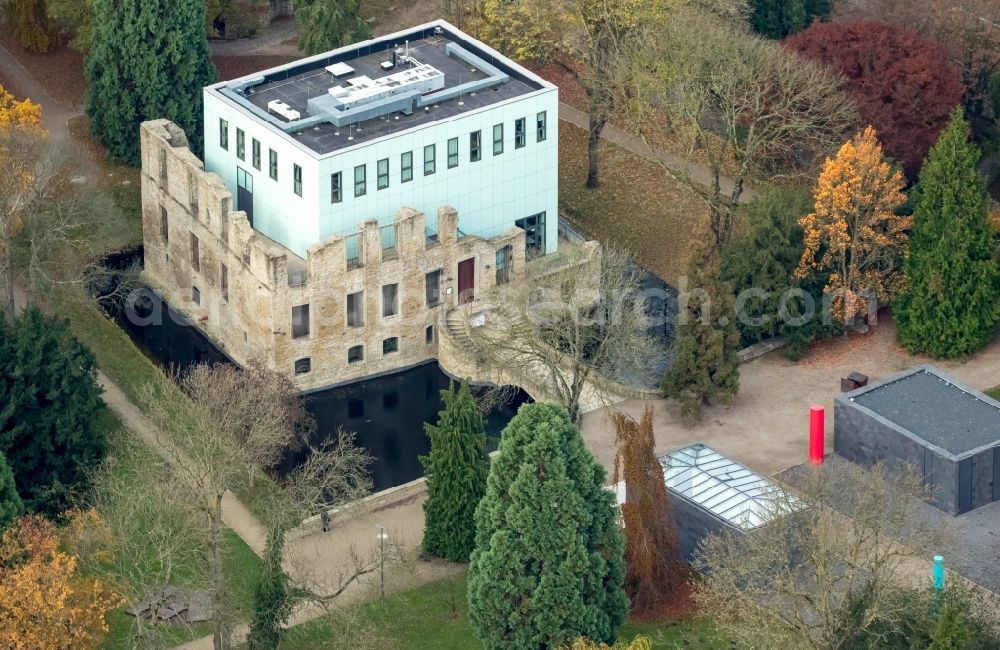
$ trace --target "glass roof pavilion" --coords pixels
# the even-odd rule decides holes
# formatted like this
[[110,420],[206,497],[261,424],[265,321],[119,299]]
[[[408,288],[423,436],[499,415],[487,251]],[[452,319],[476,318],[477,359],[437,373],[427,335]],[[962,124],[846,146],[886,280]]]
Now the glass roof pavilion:
[[742,465],[727,458],[704,444],[698,443],[671,453],[660,456],[659,460],[664,469],[665,486],[672,492],[690,501],[734,527],[746,532],[757,528],[790,510],[799,510],[805,505],[783,491],[780,487]]

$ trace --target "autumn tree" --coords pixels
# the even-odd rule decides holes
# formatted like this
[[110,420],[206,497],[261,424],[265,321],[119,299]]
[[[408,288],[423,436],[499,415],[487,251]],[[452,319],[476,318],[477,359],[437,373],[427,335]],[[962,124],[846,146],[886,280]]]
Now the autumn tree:
[[624,589],[623,535],[616,519],[613,494],[604,488],[605,472],[586,447],[579,431],[563,408],[550,402],[523,405],[501,434],[499,453],[490,466],[486,494],[476,511],[476,548],[472,554],[468,578],[469,617],[476,634],[487,650],[529,650],[556,647],[581,637],[612,643],[627,614],[628,604]]
[[586,95],[588,116],[588,160],[587,187],[597,187],[599,183],[599,139],[610,118],[624,108],[639,52],[646,34],[654,31],[671,3],[667,0],[557,0],[553,3],[542,0],[484,0],[477,32],[487,42],[515,58],[559,65],[580,85]]
[[691,256],[686,277],[680,286],[678,323],[672,363],[662,382],[664,396],[680,401],[682,415],[687,418],[700,418],[703,405],[714,399],[726,404],[736,397],[739,387],[739,366],[740,333],[737,328],[733,293],[731,285],[721,279],[719,253],[711,242],[711,237],[706,233],[700,237]]
[[139,124],[150,119],[169,119],[185,131],[194,151],[200,153],[202,145],[202,89],[214,81],[215,74],[205,33],[204,0],[95,0],[95,29],[92,47],[86,61],[87,94],[85,108],[91,123],[91,129],[114,158],[132,165],[139,164]]
[[885,160],[874,128],[867,127],[841,147],[835,158],[827,159],[813,193],[815,203],[813,211],[799,222],[804,231],[804,248],[793,277],[802,280],[816,273],[829,273],[829,278],[823,290],[834,318],[848,325],[857,317],[867,316],[872,323],[877,315],[868,308],[872,298],[883,304],[891,302],[899,293],[904,283],[900,268],[911,219],[897,214],[897,210],[906,200],[903,175]]
[[852,102],[841,92],[842,80],[819,65],[783,50],[779,45],[750,34],[745,27],[689,5],[670,12],[665,28],[646,37],[633,86],[635,95],[629,105],[632,125],[649,144],[655,141],[660,122],[653,118],[661,110],[671,119],[671,126],[689,148],[703,153],[708,171],[708,179],[654,157],[668,175],[682,181],[705,201],[709,209],[712,238],[718,247],[724,245],[732,231],[736,208],[748,185],[763,179],[800,178],[812,173],[815,156],[830,151],[855,128],[856,115]]
[[910,30],[870,21],[817,23],[785,41],[786,48],[829,66],[847,80],[847,90],[857,106],[862,122],[873,126],[879,132],[887,154],[901,163],[908,175],[915,178],[923,158],[946,124],[952,109],[962,101],[963,88],[958,71],[948,60],[939,45],[919,37]]
[[977,167],[980,151],[968,141],[970,128],[958,108],[950,123],[930,152],[920,174],[908,252],[903,268],[907,281],[907,291],[900,298],[894,312],[899,340],[912,352],[924,352],[936,357],[953,357],[967,355],[985,346],[991,339],[1000,316],[1000,273],[993,230],[988,218],[989,196]]
[[360,5],[357,0],[302,0],[295,11],[295,18],[299,25],[299,48],[307,55],[317,54],[371,38],[373,28],[360,16]]
[[13,36],[25,50],[42,53],[52,51],[58,44],[58,33],[48,14],[46,0],[10,0],[6,7],[8,24]]
[[477,313],[471,306],[459,309],[462,331],[467,337],[471,352],[497,375],[496,385],[515,384],[537,386],[538,390],[567,409],[575,422],[579,417],[584,396],[598,403],[610,403],[621,390],[624,382],[642,386],[656,385],[653,360],[664,353],[650,334],[641,285],[646,272],[624,251],[613,247],[598,249],[594,243],[565,252],[566,268],[527,279],[502,283],[489,290],[488,298],[492,308],[485,316],[485,326],[479,327]]
[[[23,514],[23,504],[17,492],[14,477],[3,454],[0,452],[0,534]],[[0,334],[6,334],[4,322],[0,319]]]
[[620,505],[625,531],[625,559],[626,567],[625,588],[629,598],[631,615],[638,616],[661,613],[670,596],[685,580],[677,554],[677,541],[673,512],[667,496],[663,475],[663,469],[655,454],[652,407],[647,404],[639,423],[620,411],[612,415],[617,447],[613,483],[625,482],[625,502]]
[[463,381],[457,389],[454,385],[440,392],[445,408],[440,412],[436,426],[426,422],[425,429],[431,443],[430,455],[420,457],[427,483],[427,498],[424,504],[425,519],[423,548],[427,553],[456,562],[467,562],[474,547],[475,526],[474,513],[485,491],[489,465],[483,416],[471,392],[468,381]]
[[55,650],[63,648],[97,648],[108,629],[106,618],[108,612],[122,603],[121,599],[98,581],[85,579],[77,574],[77,558],[59,550],[59,540],[51,524],[39,517],[24,517],[13,527],[5,531],[0,539],[0,646],[14,650]]

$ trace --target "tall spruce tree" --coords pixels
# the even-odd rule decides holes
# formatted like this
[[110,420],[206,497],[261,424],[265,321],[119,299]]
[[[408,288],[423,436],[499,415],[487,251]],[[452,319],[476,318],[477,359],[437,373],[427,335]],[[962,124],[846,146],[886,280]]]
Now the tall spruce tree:
[[829,19],[832,8],[832,0],[750,0],[750,9],[749,24],[758,34],[773,39],[780,39],[803,30],[817,18],[824,21]]
[[4,454],[0,453],[0,534],[18,518],[23,512],[23,504],[17,492],[14,477],[6,461]]
[[731,285],[721,279],[719,252],[710,242],[710,236],[706,234],[700,238],[689,263],[687,277],[688,283],[681,295],[681,309],[675,345],[673,362],[662,383],[664,396],[680,401],[682,414],[689,418],[700,418],[702,406],[714,397],[725,403],[735,397],[739,387],[739,365],[740,332],[737,328],[733,291]]
[[113,157],[131,165],[139,165],[139,126],[144,120],[169,119],[185,131],[192,148],[199,156],[202,150],[202,89],[214,81],[216,75],[205,36],[204,0],[95,0],[95,29],[92,46],[86,62],[88,86],[85,109],[91,121],[91,128]]
[[93,355],[69,334],[67,322],[44,316],[35,309],[28,309],[19,316],[8,330],[8,345],[0,345],[0,453],[4,454],[13,473],[18,491],[28,509],[50,515],[56,514],[66,507],[73,491],[84,484],[89,470],[105,453],[105,439],[92,425],[102,406]]
[[491,465],[485,495],[476,512],[476,542],[468,578],[469,616],[477,635],[488,650],[530,650],[559,647],[581,637],[611,643],[626,616],[628,604],[624,589],[624,536],[617,522],[612,493],[604,489],[605,473],[587,449],[564,408],[548,402],[523,405],[502,433],[499,454]]
[[58,45],[58,31],[49,16],[47,11],[46,0],[11,0],[7,6],[7,21],[10,32],[24,49],[33,52],[50,52]]
[[373,33],[371,27],[360,15],[360,5],[358,0],[303,0],[295,11],[295,16],[300,28],[299,47],[307,55],[317,54],[371,38]]
[[969,140],[969,127],[960,109],[956,109],[948,125],[930,151],[920,174],[912,227],[904,269],[910,287],[896,307],[897,336],[908,350],[942,358],[965,356],[985,346],[991,338],[1000,319],[1000,276],[993,231],[988,217],[989,199],[984,180],[977,170],[979,151]]
[[486,451],[486,438],[483,418],[466,380],[457,389],[454,385],[440,392],[446,408],[439,413],[438,425],[424,424],[431,443],[430,455],[420,457],[426,475],[428,496],[424,504],[425,520],[423,547],[427,553],[456,562],[467,562],[474,547],[475,535],[474,512],[486,490],[489,461]]

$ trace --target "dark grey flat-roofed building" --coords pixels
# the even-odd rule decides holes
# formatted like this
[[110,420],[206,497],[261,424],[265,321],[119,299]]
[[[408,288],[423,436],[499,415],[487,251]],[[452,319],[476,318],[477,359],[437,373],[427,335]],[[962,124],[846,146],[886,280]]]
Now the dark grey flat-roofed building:
[[960,514],[1000,499],[1000,403],[980,392],[965,386],[931,366],[919,366],[900,374],[837,397],[835,401],[835,426],[834,449],[840,455],[864,466],[883,463],[891,470],[910,464],[923,474],[925,484],[934,487],[933,503],[945,512]]

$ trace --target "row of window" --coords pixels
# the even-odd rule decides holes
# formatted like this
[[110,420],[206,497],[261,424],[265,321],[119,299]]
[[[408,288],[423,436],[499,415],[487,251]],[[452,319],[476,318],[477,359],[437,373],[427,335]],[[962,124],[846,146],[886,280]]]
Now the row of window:
[[[430,144],[423,148],[423,176],[433,175],[437,168],[437,144]],[[354,197],[361,197],[367,193],[367,165],[363,164],[354,167]],[[388,158],[383,158],[376,163],[376,188],[381,190],[389,187],[390,164]],[[469,134],[469,162],[479,162],[482,158],[482,131],[478,130]],[[413,151],[400,154],[400,177],[402,184],[413,180]],[[527,118],[517,118],[514,123],[514,149],[524,148],[527,142]],[[504,153],[504,123],[493,125],[492,134],[492,150],[494,157]],[[343,201],[343,184],[342,171],[331,174],[331,204]],[[447,140],[447,167],[451,169],[459,166],[459,137]],[[547,113],[543,111],[536,114],[536,143],[547,139]],[[252,138],[251,153],[251,162],[255,170],[261,170],[261,144],[256,138]],[[229,151],[229,126],[227,120],[219,118],[220,148]],[[236,155],[239,160],[245,161],[245,134],[242,128],[236,128]],[[303,193],[302,178],[302,168],[297,164],[293,164],[293,192],[301,197]],[[278,156],[276,151],[269,149],[269,176],[273,181],[278,181]]]
[[[347,361],[349,365],[355,365],[363,362],[365,357],[365,350],[363,345],[356,345],[348,348],[347,353]],[[399,352],[399,337],[390,337],[382,340],[382,356]],[[306,374],[312,371],[310,357],[305,357],[296,360],[294,363],[294,374],[298,375]],[[434,343],[434,325],[429,325],[425,331],[425,342],[429,345]]]

